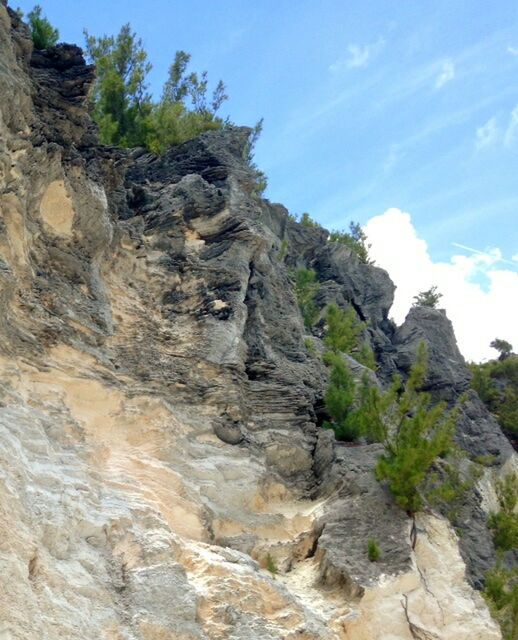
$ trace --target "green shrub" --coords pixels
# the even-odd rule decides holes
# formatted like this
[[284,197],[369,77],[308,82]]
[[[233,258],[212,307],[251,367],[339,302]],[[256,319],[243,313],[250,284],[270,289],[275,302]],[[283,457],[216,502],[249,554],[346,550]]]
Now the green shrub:
[[269,554],[267,556],[266,563],[266,567],[269,572],[273,575],[275,575],[278,573],[278,569],[275,561],[273,557]]
[[361,347],[359,352],[355,356],[355,358],[359,363],[375,372],[377,368],[377,364],[374,352],[368,342],[364,342]]
[[518,355],[510,354],[503,358],[479,364],[470,363],[469,367],[472,374],[471,386],[478,394],[489,410],[494,414],[503,430],[508,434],[513,435],[518,433]]
[[51,25],[47,18],[42,16],[42,9],[40,5],[36,5],[28,14],[29,25],[33,42],[36,49],[47,49],[56,45],[59,38],[59,31]]
[[308,212],[304,212],[301,217],[299,222],[303,227],[308,228],[316,228],[320,229],[322,228],[320,224],[311,218],[311,217]]
[[369,254],[370,244],[367,244],[367,237],[363,230],[358,222],[350,222],[349,228],[349,232],[335,230],[330,232],[329,241],[343,244],[350,248],[359,258],[362,263],[367,264],[372,264],[375,262],[369,258]]
[[490,454],[485,455],[478,455],[473,457],[473,462],[482,466],[489,467],[494,466],[498,459],[496,455]]
[[465,503],[466,493],[472,489],[477,481],[482,476],[482,471],[478,465],[468,461],[462,451],[452,447],[447,459],[437,461],[435,469],[429,476],[423,489],[427,503],[447,516],[454,525],[458,524],[458,512]]
[[490,343],[490,347],[498,351],[500,355],[498,359],[502,361],[508,358],[513,352],[513,346],[508,341],[501,339],[496,338]]
[[518,477],[516,473],[510,473],[501,481],[497,482],[496,486],[496,490],[500,506],[500,511],[491,515],[489,519],[489,526],[493,531],[493,538],[495,546],[498,550],[506,551],[518,548],[518,513],[516,513],[516,508],[518,501]]
[[437,286],[432,286],[431,288],[425,291],[419,292],[414,298],[413,307],[423,307],[436,308],[442,296],[442,294],[437,291]]
[[319,310],[315,302],[315,297],[319,289],[319,283],[317,282],[316,273],[313,269],[300,268],[291,273],[295,281],[295,292],[299,306],[306,328],[311,328],[317,320],[319,314]]
[[[91,97],[93,118],[98,125],[101,143],[125,147],[143,146],[155,153],[161,154],[174,145],[180,144],[197,136],[206,131],[224,127],[225,121],[216,114],[227,97],[223,82],[219,81],[209,97],[207,73],[188,72],[190,55],[183,51],[177,51],[164,86],[161,101],[153,102],[148,90],[147,78],[152,68],[142,42],[131,29],[130,24],[125,24],[116,36],[93,37],[85,31],[87,57],[96,67],[96,80]],[[252,132],[247,151],[247,159],[258,176],[259,171],[252,162],[253,155],[252,150],[262,127],[262,120]]]
[[468,365],[472,375],[471,384],[472,388],[476,391],[482,401],[486,404],[492,404],[496,399],[498,394],[492,377],[491,376],[491,368],[487,366],[471,363]]
[[381,555],[381,550],[376,540],[371,538],[368,541],[367,549],[368,557],[371,562],[376,562],[380,559]]
[[327,307],[326,318],[326,322],[327,328],[324,342],[328,349],[334,352],[350,353],[357,348],[358,343],[358,339],[364,329],[364,324],[358,320],[356,313],[351,307],[346,311],[341,310],[334,302]]
[[[451,450],[456,418],[455,411],[448,412],[444,403],[433,405],[429,394],[421,391],[427,371],[427,353],[425,343],[421,343],[407,382],[402,388],[400,379],[396,377],[388,390],[382,391],[371,382],[367,374],[363,376],[358,392],[352,374],[339,351],[330,351],[325,354],[325,362],[331,369],[330,381],[325,397],[325,405],[332,422],[323,424],[327,428],[333,428],[338,439],[350,441],[362,436],[384,445],[384,451],[379,459],[375,469],[377,479],[387,483],[397,503],[411,515],[423,507],[425,483],[429,479],[432,467],[439,457],[443,456]],[[442,498],[449,498],[444,487]],[[451,486],[450,493],[455,490]]]
[[411,515],[423,507],[424,501],[421,489],[435,461],[450,450],[456,421],[456,412],[447,412],[444,402],[432,406],[430,395],[421,391],[427,371],[427,352],[425,343],[421,343],[418,350],[416,361],[411,369],[408,381],[399,397],[394,394],[397,383],[387,392],[389,405],[371,427],[371,437],[382,442],[384,446],[384,452],[377,463],[375,471],[377,479],[387,483],[398,505]]
[[360,435],[360,425],[352,408],[355,398],[355,383],[349,368],[340,353],[329,351],[324,356],[324,361],[331,369],[329,384],[325,396],[325,407],[333,422],[325,422],[323,427],[333,429],[338,440],[352,441]]
[[222,121],[216,118],[212,113],[189,111],[182,102],[168,103],[162,102],[151,106],[150,112],[145,125],[147,129],[143,137],[143,143],[152,153],[163,154],[171,147],[192,139],[205,131],[221,129]]
[[255,146],[263,130],[263,117],[256,124],[253,129],[245,149],[245,159],[247,160],[248,164],[254,175],[254,185],[252,195],[258,198],[262,196],[267,187],[268,182],[266,174],[260,170],[254,160],[254,154]]
[[316,350],[313,341],[309,338],[304,339],[304,344],[307,351],[310,355],[316,355]]
[[482,593],[495,620],[499,623],[502,632],[503,640],[517,640],[518,636],[518,574],[517,570],[505,570],[497,566],[486,574],[485,584],[485,588]]
[[289,244],[287,240],[283,240],[281,243],[278,253],[277,257],[279,261],[283,261],[287,253],[289,246]]

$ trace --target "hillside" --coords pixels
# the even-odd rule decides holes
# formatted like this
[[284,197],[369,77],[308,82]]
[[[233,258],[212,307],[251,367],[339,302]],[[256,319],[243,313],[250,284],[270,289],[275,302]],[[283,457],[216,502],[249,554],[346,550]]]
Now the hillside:
[[[100,145],[86,102],[95,75],[77,46],[65,44],[35,52],[26,27],[4,2],[0,4],[0,538],[0,637],[11,640],[328,639],[373,640],[495,640],[502,637],[480,592],[497,558],[488,516],[499,509],[495,481],[517,465],[513,448],[470,384],[470,373],[457,347],[451,324],[442,310],[414,308],[399,328],[388,319],[395,287],[384,270],[362,262],[347,245],[329,241],[326,230],[302,226],[282,207],[254,194],[254,172],[245,158],[250,129],[230,126],[172,148],[163,156]],[[335,440],[333,431],[324,428],[329,370],[323,360],[325,307],[331,303],[353,311],[376,358],[375,382],[385,388],[396,373],[407,379],[421,341],[429,348],[425,391],[458,409],[455,442],[478,472],[453,520],[438,506],[409,518],[373,473],[382,445],[361,439],[352,446]],[[321,320],[306,328],[296,296],[293,273],[302,268],[314,270],[319,287],[314,299]],[[378,562],[368,560],[367,540],[374,539],[382,552]],[[352,355],[348,359],[357,377],[365,370]],[[512,550],[504,559],[506,568],[517,566]]]

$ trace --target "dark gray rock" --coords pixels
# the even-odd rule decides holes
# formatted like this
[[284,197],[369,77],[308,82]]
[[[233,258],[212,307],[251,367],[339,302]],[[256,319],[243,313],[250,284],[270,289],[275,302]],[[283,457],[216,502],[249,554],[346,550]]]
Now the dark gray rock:
[[482,456],[494,456],[499,464],[503,464],[513,453],[514,449],[501,430],[496,420],[488,411],[474,390],[469,390],[459,404],[459,414],[456,437],[459,446],[473,457]]
[[395,359],[398,368],[404,373],[408,373],[415,359],[418,347],[421,342],[425,342],[428,348],[428,369],[426,381],[426,388],[434,392],[437,397],[450,400],[469,388],[469,382],[471,377],[464,360],[458,348],[452,326],[444,311],[425,307],[413,307],[408,314],[403,325],[396,330],[393,339],[393,343],[397,351]]
[[[394,502],[388,491],[375,480],[374,471],[376,460],[382,450],[381,445],[347,446],[337,445],[335,473],[339,475],[341,486],[333,502],[320,522],[322,533],[318,541],[317,553],[321,561],[321,581],[330,586],[342,586],[352,597],[361,596],[365,588],[376,581],[383,574],[395,574],[408,570],[411,565],[410,519]],[[369,562],[367,550],[368,539],[374,539],[382,550],[379,562]]]
[[387,318],[389,310],[392,304],[395,288],[386,271],[378,267],[362,263],[353,251],[341,243],[328,242],[315,248],[312,264],[313,268],[317,271],[319,280],[324,281],[330,280],[339,284],[343,295],[355,308],[361,320],[367,321],[373,327],[377,327]]

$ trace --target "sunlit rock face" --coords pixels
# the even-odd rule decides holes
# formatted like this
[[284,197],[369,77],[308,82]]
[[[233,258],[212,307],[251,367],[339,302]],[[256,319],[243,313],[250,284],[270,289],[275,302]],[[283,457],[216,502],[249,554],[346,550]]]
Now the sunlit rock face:
[[[455,533],[444,519],[431,514],[418,517],[415,549],[411,543],[411,523],[372,476],[379,445],[342,447],[320,426],[327,373],[318,355],[323,348],[317,331],[310,351],[287,267],[312,266],[319,273],[321,304],[331,299],[352,307],[368,325],[368,336],[380,363],[380,380],[411,360],[413,329],[397,333],[387,318],[394,287],[383,270],[361,264],[346,247],[329,243],[323,230],[302,228],[280,207],[253,196],[254,177],[243,158],[249,131],[238,127],[207,134],[158,158],[138,150],[130,152],[99,147],[85,105],[94,76],[77,47],[63,44],[47,52],[33,52],[27,31],[15,14],[0,6],[0,634],[2,640],[354,639],[429,638],[444,640],[501,638],[480,595],[469,585]],[[492,445],[504,463],[512,453],[487,415],[469,414],[463,434],[493,432]],[[465,370],[453,340],[451,373],[453,394],[463,383]],[[375,537],[383,551],[380,562],[368,562],[366,539]],[[474,550],[461,550],[474,582],[481,577]],[[484,509],[468,521],[482,528]],[[494,552],[484,528],[487,562]],[[282,257],[283,240],[290,248]]]

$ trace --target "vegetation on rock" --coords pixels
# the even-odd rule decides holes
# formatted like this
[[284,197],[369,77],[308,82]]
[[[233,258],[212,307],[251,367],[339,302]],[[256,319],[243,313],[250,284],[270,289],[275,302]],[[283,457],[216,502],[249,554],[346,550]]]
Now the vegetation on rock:
[[[359,222],[350,221],[348,231],[330,230],[328,241],[335,242],[345,245],[355,253],[363,264],[375,264],[369,255],[369,250],[371,245],[367,243],[367,237]],[[324,229],[321,225],[311,217],[309,213],[305,212],[301,215],[299,222],[303,227],[307,228]]]
[[367,550],[369,561],[373,562],[377,562],[381,557],[381,550],[376,540],[372,538],[368,540]]
[[367,341],[360,342],[360,338],[365,328],[365,323],[359,320],[357,314],[351,306],[347,311],[341,309],[334,303],[327,306],[326,319],[326,334],[324,338],[324,342],[327,348],[335,353],[340,352],[352,355],[359,363],[375,371],[377,365],[372,349]]
[[500,355],[498,359],[501,361],[507,359],[511,355],[513,351],[513,347],[508,341],[496,338],[490,343],[490,347],[498,351]]
[[328,352],[324,358],[331,369],[330,383],[325,397],[326,408],[333,422],[323,425],[334,429],[338,439],[351,440],[364,436],[374,442],[381,442],[385,448],[376,466],[375,472],[378,480],[387,483],[398,505],[411,514],[421,509],[425,501],[423,490],[434,463],[451,449],[457,413],[447,410],[445,403],[432,404],[430,395],[422,391],[427,368],[427,353],[425,343],[421,343],[408,379],[404,386],[397,376],[388,390],[382,391],[369,380],[368,376],[364,376],[358,392],[349,368],[340,353]]
[[144,146],[157,153],[162,153],[171,146],[188,140],[207,130],[221,127],[224,121],[215,114],[227,98],[224,84],[219,81],[209,99],[207,73],[187,72],[191,56],[183,51],[178,51],[170,68],[168,78],[164,85],[161,101],[154,103],[148,91],[147,77],[152,68],[142,42],[127,23],[121,29],[117,36],[94,37],[85,30],[87,58],[96,65],[97,77],[92,96],[93,116],[99,127],[101,141],[105,144],[126,147]]
[[501,354],[498,359],[479,364],[470,363],[469,367],[472,374],[471,386],[477,393],[486,406],[496,417],[503,430],[512,438],[518,434],[518,355],[509,352],[504,358]]
[[317,320],[319,314],[319,310],[315,302],[315,297],[319,289],[319,284],[316,277],[316,272],[312,269],[300,268],[292,272],[292,276],[295,281],[295,292],[299,306],[306,328],[311,328]]
[[42,9],[40,5],[35,5],[33,9],[29,12],[27,16],[33,42],[36,49],[47,49],[57,44],[59,37],[59,31],[51,25],[47,18],[42,15]]
[[272,575],[276,575],[278,573],[278,569],[275,561],[273,557],[269,554],[268,553],[266,560],[266,568]]
[[361,422],[358,418],[357,411],[353,410],[353,406],[355,399],[355,383],[351,372],[349,368],[341,354],[330,351],[325,354],[324,360],[331,370],[328,387],[325,396],[325,403],[326,409],[332,421],[323,423],[324,428],[332,428],[338,440],[352,441],[359,437],[362,431]]
[[447,517],[456,528],[460,525],[459,518],[460,511],[465,502],[467,493],[473,488],[482,475],[481,461],[469,461],[462,450],[454,446],[450,449],[447,459],[438,459],[427,479],[423,489],[427,504],[434,508]]
[[349,231],[331,231],[329,240],[333,242],[338,242],[347,246],[357,255],[362,263],[367,264],[373,264],[374,262],[369,255],[370,244],[367,244],[367,237],[361,226],[358,222],[352,222],[351,220],[349,227]]
[[387,392],[394,399],[389,405],[389,410],[381,414],[379,419],[373,424],[374,430],[369,435],[374,439],[383,443],[384,451],[376,467],[376,475],[379,481],[386,481],[398,504],[411,515],[423,507],[424,501],[421,489],[436,460],[447,453],[451,448],[456,419],[456,412],[447,410],[445,403],[432,404],[430,395],[422,391],[427,369],[427,351],[425,343],[420,343],[416,359],[411,369],[409,377],[401,393],[395,396],[396,384]]
[[503,480],[498,481],[496,485],[496,490],[500,506],[500,510],[496,513],[491,514],[489,521],[489,526],[493,531],[493,537],[495,546],[498,550],[507,551],[518,549],[518,514],[516,510],[518,503],[518,476],[515,472],[505,476]]
[[308,228],[315,228],[322,229],[323,227],[317,222],[313,219],[311,217],[309,213],[308,212],[304,212],[301,217],[299,221],[299,222],[303,227]]
[[324,342],[327,348],[334,352],[351,353],[357,346],[358,341],[363,329],[363,324],[358,321],[357,315],[352,307],[345,311],[341,309],[334,303],[327,307],[326,321],[327,329]]
[[437,289],[437,286],[433,286],[429,289],[418,293],[414,298],[413,307],[427,307],[436,309],[442,295]]
[[517,569],[511,570],[504,569],[500,566],[498,566],[486,574],[485,587],[483,594],[494,618],[499,623],[502,632],[503,640],[516,640],[518,637],[518,573]]

